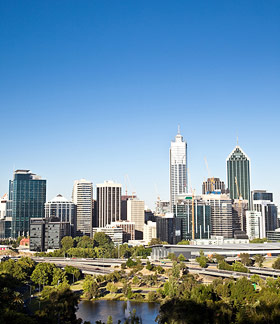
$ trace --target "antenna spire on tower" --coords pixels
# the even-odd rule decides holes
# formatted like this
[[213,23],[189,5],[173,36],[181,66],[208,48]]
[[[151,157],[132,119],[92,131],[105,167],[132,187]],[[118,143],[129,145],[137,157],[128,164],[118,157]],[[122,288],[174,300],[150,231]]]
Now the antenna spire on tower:
[[180,124],[178,124],[178,134],[180,134]]

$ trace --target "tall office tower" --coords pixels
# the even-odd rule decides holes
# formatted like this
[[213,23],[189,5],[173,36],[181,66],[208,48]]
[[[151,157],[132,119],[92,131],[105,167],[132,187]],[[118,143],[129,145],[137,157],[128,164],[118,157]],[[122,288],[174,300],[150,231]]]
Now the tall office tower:
[[135,239],[137,240],[141,240],[143,239],[143,235],[145,218],[145,214],[144,209],[145,209],[145,205],[144,201],[139,200],[135,198],[132,199],[132,198],[127,201],[127,220],[135,223]]
[[0,200],[0,219],[4,219],[6,216],[7,203],[8,199],[8,195],[6,193]]
[[262,231],[265,233],[269,231],[274,231],[278,226],[278,220],[277,218],[278,214],[278,210],[276,205],[271,202],[270,198],[269,196],[269,200],[252,200],[253,210],[256,211],[260,212],[262,216],[262,220],[261,225],[263,227]]
[[173,206],[176,201],[176,196],[179,194],[186,194],[188,190],[187,177],[187,143],[183,139],[182,135],[180,134],[180,130],[178,126],[178,133],[174,139],[176,140],[171,142],[170,153],[170,208],[172,212]]
[[29,235],[30,227],[30,218],[44,218],[44,205],[46,201],[46,180],[42,180],[39,176],[30,172],[30,170],[16,170],[14,173],[14,178],[9,184],[9,199],[12,200],[12,237],[16,238],[19,236],[25,236]]
[[112,222],[119,221],[121,220],[121,184],[114,183],[113,181],[106,181],[102,184],[97,184],[97,203],[98,227],[104,227]]
[[233,227],[232,206],[232,202],[228,195],[224,194],[209,194],[207,195],[202,195],[202,199],[211,206],[211,227],[212,229],[211,234],[215,236],[222,236],[225,238],[233,238]]
[[220,178],[208,178],[206,182],[205,180],[202,185],[202,194],[208,194],[212,192],[219,191],[223,194],[226,193],[225,185],[223,181],[220,180]]
[[93,183],[84,179],[80,180],[76,180],[73,187],[72,198],[73,203],[77,206],[77,222],[76,229],[79,235],[87,235],[92,236],[92,218],[93,188]]
[[[181,234],[183,240],[192,240],[193,236],[192,218],[194,217],[194,239],[210,239],[211,231],[211,209],[210,204],[203,201],[200,196],[193,197],[189,195],[185,196],[177,197],[176,203],[174,206],[174,214],[176,218],[182,219],[182,227]],[[194,206],[194,214],[192,212]]]
[[239,146],[236,146],[232,152],[227,159],[227,182],[229,193],[231,199],[240,199],[241,196],[244,200],[248,200],[250,206],[250,161],[249,157],[245,154]]
[[45,204],[45,218],[50,221],[55,221],[63,223],[69,223],[70,225],[71,231],[71,235],[74,237],[76,234],[76,205],[72,202],[67,200],[66,198],[59,194],[54,198]]
[[243,200],[235,199],[233,202],[232,206],[233,218],[233,233],[235,233],[237,231],[242,231],[246,232],[246,212],[249,208],[248,200]]

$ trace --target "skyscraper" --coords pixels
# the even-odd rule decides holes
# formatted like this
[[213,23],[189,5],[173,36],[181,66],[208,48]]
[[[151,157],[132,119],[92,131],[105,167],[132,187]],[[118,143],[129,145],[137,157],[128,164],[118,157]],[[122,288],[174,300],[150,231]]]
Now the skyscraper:
[[127,220],[135,223],[135,239],[137,240],[141,240],[143,239],[143,235],[145,219],[145,213],[144,208],[145,210],[145,205],[144,201],[139,200],[135,198],[131,199],[133,198],[127,200]]
[[83,179],[79,180],[75,180],[72,195],[72,200],[77,206],[77,232],[81,235],[87,235],[92,236],[92,213],[93,207],[92,209],[93,199],[93,187],[92,182]]
[[225,238],[233,238],[233,227],[232,206],[232,202],[228,195],[224,194],[209,194],[207,195],[202,195],[202,199],[208,204],[210,204],[211,208],[211,234],[215,236],[222,236]]
[[121,220],[121,184],[114,183],[113,181],[106,181],[102,184],[97,184],[97,207],[98,227],[104,227],[112,222],[119,221]]
[[229,193],[231,199],[239,199],[241,196],[244,200],[248,200],[250,205],[250,161],[249,157],[245,154],[239,146],[236,146],[227,159],[227,181]]
[[187,143],[183,140],[183,136],[180,134],[180,130],[178,126],[178,133],[175,138],[175,141],[171,141],[170,154],[170,207],[172,212],[173,206],[176,201],[176,195],[181,194],[186,194],[188,190],[187,179]]
[[46,180],[42,180],[39,176],[30,172],[30,170],[16,170],[14,173],[14,179],[10,182],[9,189],[9,199],[12,200],[12,237],[15,238],[22,235],[25,236],[29,234],[30,228],[30,218],[44,218],[44,205],[46,201]]

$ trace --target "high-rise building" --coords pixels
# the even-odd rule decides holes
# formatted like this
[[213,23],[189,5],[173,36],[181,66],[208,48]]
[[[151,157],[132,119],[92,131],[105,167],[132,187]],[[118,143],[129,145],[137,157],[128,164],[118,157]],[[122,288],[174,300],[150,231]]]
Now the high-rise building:
[[252,204],[253,206],[253,210],[256,211],[260,212],[262,216],[262,221],[261,226],[263,227],[262,232],[266,233],[268,231],[274,231],[278,226],[278,222],[277,215],[278,213],[277,206],[273,204],[270,200],[253,200]]
[[107,224],[111,224],[113,222],[121,220],[121,184],[114,183],[113,181],[106,181],[102,184],[97,184],[97,208],[98,222],[98,226],[104,228]]
[[207,195],[202,195],[202,199],[208,204],[210,204],[211,208],[211,234],[214,236],[222,236],[225,238],[233,238],[233,229],[232,206],[232,201],[227,194],[209,194]]
[[219,191],[223,194],[227,193],[226,192],[225,186],[224,182],[219,179],[221,178],[208,178],[206,182],[205,180],[202,185],[202,194],[208,194],[212,192]]
[[121,198],[121,220],[127,220],[127,200],[132,198],[136,198],[135,196],[129,195],[122,195]]
[[59,194],[54,198],[45,204],[45,218],[50,219],[54,219],[54,217],[58,221],[62,223],[66,223],[64,222],[70,223],[71,229],[71,235],[74,237],[76,234],[76,205],[72,202],[67,200],[66,198]]
[[143,239],[143,235],[145,218],[145,214],[144,209],[145,209],[145,205],[144,201],[139,200],[135,198],[131,199],[128,199],[127,204],[127,220],[135,223],[135,239],[137,240],[141,240]]
[[250,211],[246,211],[246,232],[250,240],[257,238],[264,238],[266,237],[265,228],[264,218],[262,216],[261,212],[257,211],[253,211],[249,210]]
[[175,138],[175,141],[171,141],[170,154],[170,207],[172,212],[173,206],[176,201],[176,196],[180,194],[185,194],[188,192],[187,173],[187,143],[183,140],[183,136],[180,133],[180,129],[178,129],[178,133]]
[[249,208],[248,200],[235,199],[232,204],[233,222],[233,233],[234,233],[238,231],[242,231],[246,232],[246,212]]
[[250,159],[240,147],[236,146],[227,159],[227,182],[229,193],[231,199],[240,199],[241,196],[244,200],[248,200],[250,205]]
[[[182,228],[181,232],[183,240],[192,240],[193,236],[192,219],[194,216],[194,239],[209,239],[211,235],[211,209],[210,204],[203,201],[200,196],[192,197],[191,195],[181,196],[181,197],[177,196],[176,204],[174,206],[174,214],[176,218],[182,219]],[[194,214],[191,212],[194,206]]]
[[80,180],[76,180],[73,187],[72,198],[73,203],[77,206],[77,222],[76,229],[78,235],[87,235],[92,236],[92,217],[93,205],[92,207],[93,201],[93,187],[92,182],[82,179]]
[[39,176],[30,172],[30,170],[16,170],[14,173],[14,177],[12,181],[10,181],[9,188],[9,199],[12,200],[12,237],[16,238],[19,236],[25,236],[29,235],[30,227],[30,218],[44,218],[44,205],[46,201],[46,180],[42,180]]
[[182,219],[180,218],[176,218],[173,213],[168,213],[163,217],[157,216],[156,218],[156,222],[157,238],[161,239],[160,240],[160,241],[167,242],[170,244],[176,244],[182,240],[181,230],[182,226]]

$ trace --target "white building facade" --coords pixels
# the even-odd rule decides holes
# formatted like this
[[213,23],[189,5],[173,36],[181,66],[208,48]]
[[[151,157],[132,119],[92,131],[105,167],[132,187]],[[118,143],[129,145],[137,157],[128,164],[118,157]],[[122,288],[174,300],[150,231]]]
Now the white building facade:
[[84,235],[92,235],[92,221],[93,199],[93,183],[84,179],[79,180],[75,180],[72,195],[72,199],[73,203],[77,206],[77,231]]
[[176,201],[176,196],[180,194],[185,194],[188,192],[187,171],[187,143],[183,140],[183,136],[180,134],[180,130],[178,128],[178,133],[175,138],[175,141],[171,141],[170,154],[170,203],[171,213],[173,210],[173,206]]
[[144,224],[144,229],[143,238],[147,245],[152,239],[157,237],[157,231],[156,222],[148,221],[147,224]]
[[265,224],[265,219],[260,211],[253,211],[249,210],[251,211],[246,211],[246,233],[248,236],[250,240],[257,238],[264,238],[266,237]]

